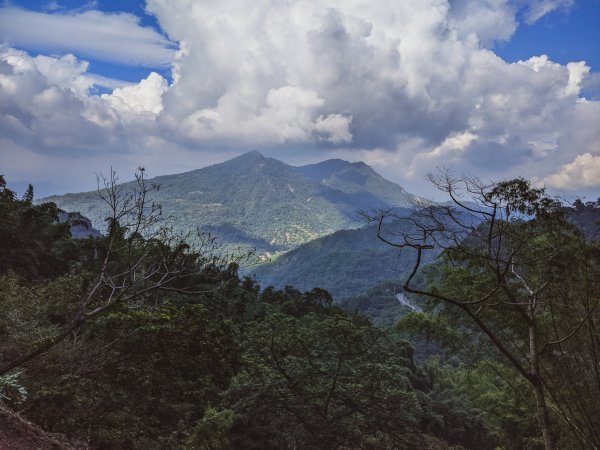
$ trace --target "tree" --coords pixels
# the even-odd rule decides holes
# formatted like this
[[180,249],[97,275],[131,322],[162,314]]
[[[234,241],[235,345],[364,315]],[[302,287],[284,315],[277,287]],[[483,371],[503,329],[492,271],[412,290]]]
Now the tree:
[[217,320],[202,303],[202,296],[194,296],[191,302],[185,298],[155,290],[150,298],[136,300],[135,305],[120,305],[89,323],[77,333],[77,338],[66,341],[28,364],[19,380],[28,390],[27,401],[19,408],[27,410],[27,418],[47,430],[72,436],[85,436],[91,448],[140,448],[144,442],[162,443],[161,448],[176,448],[210,406],[215,404],[239,366],[239,353],[238,331],[230,320]]
[[273,448],[323,449],[346,448],[427,448],[421,435],[420,423],[423,418],[423,394],[414,387],[419,383],[417,369],[412,360],[412,351],[406,342],[398,340],[388,331],[374,327],[364,316],[349,317],[334,308],[320,313],[310,312],[302,316],[275,313],[250,325],[244,340],[243,368],[233,379],[230,387],[225,394],[226,407],[239,415],[238,422],[232,429],[235,447],[268,449]]
[[[475,178],[455,179],[449,171],[430,178],[434,185],[450,197],[448,205],[420,204],[409,218],[398,217],[392,209],[374,211],[366,216],[379,225],[378,238],[395,247],[416,251],[416,258],[403,286],[404,290],[442,303],[466,318],[491,341],[500,354],[528,382],[535,394],[537,415],[545,448],[553,450],[557,437],[552,422],[550,410],[579,442],[582,448],[600,448],[600,353],[600,338],[597,329],[600,318],[600,277],[598,248],[587,244],[579,231],[565,220],[563,206],[540,189],[532,188],[527,180],[519,179],[491,184],[486,184]],[[422,268],[424,255],[437,247],[445,249],[434,270],[429,269],[429,284],[415,283]],[[411,231],[394,234],[384,226],[390,219],[407,220],[412,224]]]
[[[136,183],[130,191],[119,186],[116,174],[112,170],[109,177],[98,176],[98,195],[108,208],[106,236],[94,242],[93,252],[86,264],[87,272],[82,274],[83,281],[71,313],[57,333],[20,350],[17,355],[6,361],[0,359],[0,375],[5,374],[46,352],[73,334],[85,324],[121,304],[133,302],[157,290],[191,293],[204,292],[201,283],[198,288],[190,289],[188,280],[210,278],[211,282],[207,289],[214,290],[221,287],[215,280],[221,278],[224,284],[228,282],[227,268],[233,268],[252,259],[252,252],[223,255],[218,253],[214,238],[209,235],[198,233],[195,237],[195,245],[188,244],[190,235],[180,236],[173,233],[159,206],[151,200],[152,192],[159,189],[158,185],[148,183],[143,168],[136,175]],[[28,195],[17,206],[28,211],[40,212],[47,215],[49,219],[39,226],[44,230],[56,226],[57,207],[50,203],[33,207]],[[4,180],[0,177],[0,196],[3,208],[15,201],[15,194],[5,188]],[[65,230],[68,237],[68,223]],[[64,232],[64,227],[58,230]]]
[[68,251],[68,245],[64,245],[70,237],[69,229],[70,223],[59,223],[58,218],[60,210],[53,203],[46,203],[39,205],[32,205],[33,189],[30,185],[22,199],[18,198],[15,192],[7,188],[4,177],[0,175],[0,274],[6,273],[9,269],[29,279],[35,279],[53,276],[66,271],[67,267],[65,255]]

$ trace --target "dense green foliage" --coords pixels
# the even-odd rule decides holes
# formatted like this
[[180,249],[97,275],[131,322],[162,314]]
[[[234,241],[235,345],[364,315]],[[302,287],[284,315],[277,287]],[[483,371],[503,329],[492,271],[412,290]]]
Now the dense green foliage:
[[[484,187],[478,180],[455,180],[442,176],[438,184],[456,198],[455,188],[459,184],[478,196],[478,208],[468,207],[469,213],[484,218],[475,225],[467,225],[456,219],[456,215],[450,208],[428,207],[415,213],[415,219],[424,231],[422,240],[407,241],[420,255],[431,248],[430,242],[449,242],[438,261],[425,269],[428,285],[414,285],[410,276],[403,286],[406,291],[428,298],[427,314],[403,318],[399,324],[422,335],[424,331],[442,342],[453,334],[466,335],[467,341],[485,349],[485,354],[512,369],[517,377],[511,384],[524,384],[534,396],[536,413],[546,449],[567,448],[574,443],[579,448],[600,448],[600,369],[599,362],[600,256],[598,245],[586,240],[586,231],[569,224],[570,211],[540,189],[533,188],[526,180],[518,179]],[[417,258],[413,274],[421,268]],[[444,324],[450,325],[450,330],[444,331]],[[458,202],[458,208],[467,209]]]
[[411,304],[404,304],[399,301],[398,295],[402,292],[401,283],[388,281],[371,288],[362,294],[357,296],[343,299],[339,302],[339,306],[346,311],[352,312],[357,311],[371,318],[376,325],[386,327],[391,327],[402,317],[413,310],[410,306],[419,307]]
[[[380,206],[392,204],[407,206],[413,197],[405,192],[401,187],[382,178],[366,165],[355,165],[342,161],[337,171],[343,177],[352,174],[360,178],[356,182],[342,185],[322,182],[304,174],[301,168],[290,166],[256,152],[250,152],[227,162],[181,174],[155,177],[152,181],[160,185],[160,190],[153,193],[153,199],[163,207],[165,215],[171,215],[176,218],[173,225],[177,231],[186,232],[199,228],[216,236],[227,249],[239,246],[254,247],[261,253],[286,251],[301,244],[341,229],[354,228],[361,224],[355,211],[368,206]],[[66,211],[77,211],[90,218],[95,228],[104,232],[107,208],[93,192],[51,197],[47,199]],[[125,183],[123,187],[129,190],[135,184]]]
[[0,271],[5,272],[9,269],[31,277],[50,276],[65,270],[69,258],[68,254],[72,246],[68,239],[70,235],[68,223],[59,223],[55,220],[60,212],[55,205],[48,203],[37,206],[32,206],[33,190],[31,186],[21,199],[17,198],[16,194],[7,188],[4,178],[0,175],[0,215],[3,225],[0,229]]
[[[411,346],[390,329],[376,328],[366,316],[346,313],[333,304],[331,295],[319,288],[303,293],[292,288],[262,290],[250,279],[239,280],[234,266],[200,272],[176,281],[176,290],[155,289],[115,304],[69,331],[68,336],[0,377],[1,400],[49,431],[63,433],[90,448],[257,448],[407,448],[449,448],[448,443],[459,443],[468,448],[493,448],[489,434],[472,405],[453,395],[433,369],[421,369],[414,363]],[[4,266],[0,276],[0,365],[47,342],[71,324],[101,267],[109,237],[75,241],[68,238],[68,228],[48,244],[72,248],[48,274],[24,270],[29,262],[51,256],[42,245]],[[55,229],[59,212],[50,204],[34,206],[17,198],[3,187],[2,207],[16,223],[33,211],[54,211],[35,223],[42,236]],[[133,236],[135,245],[128,252],[153,254],[158,243]],[[124,233],[113,227],[117,248],[128,248]],[[125,251],[110,263],[116,271],[128,260]],[[446,410],[449,400],[470,413]],[[1,221],[2,232],[10,231],[13,222]],[[171,259],[181,254],[181,249],[174,247]],[[444,396],[431,395],[443,388]],[[206,255],[186,256],[206,259]]]
[[[77,442],[77,448],[112,449],[482,449],[540,449],[543,445],[536,416],[535,396],[530,385],[463,314],[440,301],[409,298],[426,312],[411,312],[398,301],[399,286],[396,282],[383,283],[364,294],[345,300],[340,308],[326,290],[315,288],[260,288],[252,278],[239,278],[236,264],[217,264],[210,254],[197,252],[182,242],[161,240],[162,235],[145,238],[114,221],[108,236],[72,241],[68,225],[58,224],[58,209],[52,204],[33,205],[27,196],[20,200],[2,184],[0,188],[0,247],[7,256],[0,271],[0,368],[50,341],[52,345],[0,375],[0,402],[49,431],[62,433]],[[552,420],[558,448],[582,448],[566,418],[581,426],[580,414],[598,398],[592,375],[584,370],[591,345],[598,341],[575,333],[576,337],[550,354]],[[552,295],[574,305],[588,292],[596,292],[597,248],[577,240],[577,232],[569,229],[561,257],[535,276],[552,275]],[[447,251],[417,282],[448,294],[467,296],[487,283],[475,264],[449,265]],[[35,217],[34,235],[41,243],[33,245],[18,233],[29,217]],[[517,321],[509,314],[498,317],[498,325],[518,338]],[[174,268],[165,274],[184,273],[167,284],[155,280],[161,269],[153,261]],[[128,285],[121,302],[105,302],[122,285]],[[559,314],[560,330],[570,329],[573,320]],[[371,314],[380,326],[356,310]],[[397,269],[399,260],[386,260]],[[595,325],[597,311],[588,317]],[[389,327],[397,317],[402,317],[395,327]],[[112,255],[106,270],[105,255]],[[586,350],[580,357],[573,348]],[[106,283],[98,285],[99,273]]]
[[582,200],[578,199],[573,203],[573,207],[569,208],[565,211],[567,220],[579,229],[580,229],[587,240],[591,242],[600,242],[600,198],[595,201],[588,201],[584,203]]
[[[279,288],[289,285],[302,289],[310,289],[315,286],[326,289],[338,300],[363,294],[369,289],[380,283],[390,280],[399,280],[412,264],[416,253],[408,249],[403,252],[399,252],[377,239],[377,229],[371,225],[360,229],[350,230],[343,230],[310,242],[290,251],[268,263],[249,268],[246,272],[256,277],[261,285],[270,285]],[[405,232],[411,228],[409,224],[400,222],[387,225],[392,232]],[[432,261],[436,254],[432,252],[427,258],[427,262]]]

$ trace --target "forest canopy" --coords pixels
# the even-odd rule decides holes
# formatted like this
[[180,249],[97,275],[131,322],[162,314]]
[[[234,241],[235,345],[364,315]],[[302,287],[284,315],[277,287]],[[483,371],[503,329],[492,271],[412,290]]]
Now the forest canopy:
[[[297,449],[521,449],[598,447],[600,383],[597,353],[600,347],[598,297],[600,248],[564,219],[564,210],[548,200],[544,193],[519,184],[497,185],[494,198],[518,211],[517,221],[503,215],[491,225],[488,216],[468,226],[468,232],[458,240],[458,228],[434,229],[422,240],[406,237],[418,255],[419,245],[430,246],[436,232],[453,233],[437,240],[445,248],[440,258],[409,279],[404,288],[425,310],[404,315],[395,326],[375,326],[368,316],[339,308],[328,292],[316,287],[303,293],[291,286],[278,290],[238,276],[238,269],[254,257],[250,253],[220,254],[211,235],[197,236],[195,247],[173,232],[146,194],[151,189],[141,172],[135,189],[124,193],[109,176],[99,193],[112,205],[106,235],[72,240],[69,222],[59,222],[59,210],[53,203],[33,204],[33,187],[20,199],[0,177],[0,403],[0,427],[14,412],[46,431],[63,435],[73,448]],[[425,216],[449,211],[420,210],[423,228],[439,216]],[[492,254],[476,237],[491,235]],[[544,405],[540,405],[538,382],[544,387]],[[532,325],[537,347],[529,348]],[[540,419],[540,407],[545,410],[547,423]],[[489,335],[499,338],[503,351]]]

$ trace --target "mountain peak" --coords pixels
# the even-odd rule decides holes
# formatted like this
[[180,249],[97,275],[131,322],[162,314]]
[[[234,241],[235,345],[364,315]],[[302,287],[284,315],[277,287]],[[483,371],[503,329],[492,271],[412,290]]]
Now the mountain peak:
[[327,186],[351,195],[360,200],[363,205],[390,205],[407,207],[411,205],[413,197],[397,184],[383,178],[370,166],[363,162],[350,162],[340,159],[330,159],[319,163],[302,166],[297,168],[299,172]]
[[351,162],[337,158],[327,160],[317,163],[298,167],[298,170],[308,176],[319,181],[330,178],[333,176],[339,176],[340,174],[349,172],[360,173],[364,176],[377,176],[377,174],[372,167],[361,161],[357,162]]
[[362,161],[360,161],[351,163],[353,166],[360,168],[367,168],[373,170],[371,166]]
[[304,174],[314,179],[319,181],[330,177],[334,174],[343,171],[357,168],[353,164],[345,160],[336,158],[323,161],[318,163],[306,165],[298,167],[298,170]]
[[266,159],[266,157],[258,151],[257,150],[253,150],[242,154],[237,157],[232,159],[232,161],[235,160],[245,160],[252,161],[256,160],[257,161],[261,161]]
[[284,163],[278,161],[272,158],[267,157],[255,150],[253,150],[242,154],[234,158],[215,165],[212,169],[219,169],[224,170],[228,173],[243,173],[249,170],[253,170],[261,166],[266,165],[270,166],[274,164],[279,164],[283,165]]

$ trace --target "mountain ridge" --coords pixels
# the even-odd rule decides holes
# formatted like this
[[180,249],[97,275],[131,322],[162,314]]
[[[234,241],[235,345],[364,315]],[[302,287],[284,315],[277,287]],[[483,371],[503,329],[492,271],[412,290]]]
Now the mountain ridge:
[[407,192],[400,186],[386,179],[376,172],[372,167],[361,161],[357,162],[350,162],[340,159],[330,159],[321,162],[297,167],[298,171],[322,184],[353,196],[357,203],[365,207],[387,207],[391,206],[408,207],[412,206],[417,200],[416,196]]
[[[378,284],[389,281],[399,283],[413,267],[416,253],[413,249],[399,250],[377,239],[377,226],[369,225],[361,228],[337,231],[304,244],[268,262],[246,269],[244,274],[254,277],[263,288],[270,285],[278,289],[291,285],[300,290],[308,290],[317,287],[327,290],[337,301],[362,294],[370,288]],[[396,221],[385,225],[386,233],[401,233],[413,228],[409,221]],[[427,264],[435,258],[441,249],[424,254],[423,264]]]
[[[403,206],[408,205],[414,197],[399,186],[383,178],[366,164],[335,160],[336,168],[329,168],[327,182],[315,179],[311,173],[332,164],[328,162],[296,167],[253,151],[224,162],[178,174],[154,176],[147,182],[160,184],[160,190],[152,194],[152,200],[162,205],[165,214],[175,219],[174,230],[182,233],[197,229],[213,234],[228,248],[241,247],[256,248],[259,253],[267,255],[290,250],[302,244],[342,229],[353,229],[363,225],[356,211],[372,207],[389,206],[394,199]],[[94,228],[102,230],[105,226],[106,209],[94,191],[43,198],[39,201],[52,201],[66,211],[79,212],[90,219]],[[133,187],[135,182],[128,182],[121,185],[125,189]]]

